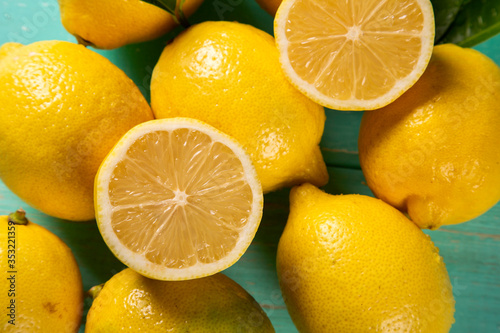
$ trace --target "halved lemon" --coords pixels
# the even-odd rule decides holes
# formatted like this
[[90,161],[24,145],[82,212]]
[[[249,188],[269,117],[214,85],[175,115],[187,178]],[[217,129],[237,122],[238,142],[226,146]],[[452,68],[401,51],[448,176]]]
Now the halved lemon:
[[97,224],[105,242],[119,260],[142,275],[159,280],[186,280],[214,274],[230,266],[240,258],[251,243],[261,220],[263,205],[263,196],[261,186],[251,160],[244,150],[234,139],[201,121],[185,118],[171,118],[146,122],[133,128],[123,136],[102,163],[96,177],[95,186],[95,200]]
[[317,103],[329,108],[341,110],[370,110],[382,107],[394,101],[414,84],[423,73],[431,57],[434,40],[434,16],[430,0],[284,0],[278,10],[274,24],[274,30],[282,67],[290,82],[306,95]]

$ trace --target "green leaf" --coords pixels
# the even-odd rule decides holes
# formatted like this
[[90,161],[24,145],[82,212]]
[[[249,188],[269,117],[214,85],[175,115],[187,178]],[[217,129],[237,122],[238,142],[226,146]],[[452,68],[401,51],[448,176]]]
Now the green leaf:
[[166,11],[172,15],[174,19],[178,24],[182,24],[186,28],[190,26],[190,25],[182,9],[185,0],[141,0],[147,3],[154,5]]
[[469,1],[467,0],[432,0],[433,10],[434,8],[435,24],[435,30],[436,28],[435,37],[435,41],[439,41],[448,29],[455,19],[464,1]]
[[176,0],[142,0],[142,1],[156,6],[164,10],[165,10],[175,17],[175,13],[177,2]]
[[472,47],[500,33],[500,0],[472,0],[462,6],[454,21],[445,34],[438,42],[439,44],[444,43],[454,43],[464,47]]
[[180,0],[179,5],[178,12],[179,16],[179,20],[180,22],[184,22],[186,23],[182,23],[185,28],[189,27],[190,25],[183,11],[183,6],[186,0]]

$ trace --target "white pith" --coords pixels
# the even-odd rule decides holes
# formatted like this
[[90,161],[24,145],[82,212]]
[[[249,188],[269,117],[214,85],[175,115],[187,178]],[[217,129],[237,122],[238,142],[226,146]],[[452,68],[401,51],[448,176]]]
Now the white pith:
[[[150,121],[137,126],[123,137],[104,161],[96,178],[96,214],[100,231],[105,241],[117,258],[134,270],[148,277],[164,280],[185,280],[214,274],[228,267],[238,260],[251,243],[261,219],[263,201],[261,187],[255,170],[249,157],[241,146],[229,137],[215,129],[201,122],[185,118],[174,118]],[[125,156],[130,146],[137,140],[147,134],[156,131],[173,131],[177,129],[187,129],[201,132],[208,135],[215,142],[219,142],[228,147],[237,157],[243,166],[245,179],[252,192],[251,214],[244,228],[240,231],[238,239],[233,249],[223,258],[215,262],[209,263],[198,262],[195,266],[184,268],[169,268],[149,261],[143,254],[132,251],[123,244],[115,233],[111,224],[112,206],[109,196],[109,180],[113,174],[114,168]],[[172,201],[179,205],[184,205],[187,201],[186,193],[177,190]]]

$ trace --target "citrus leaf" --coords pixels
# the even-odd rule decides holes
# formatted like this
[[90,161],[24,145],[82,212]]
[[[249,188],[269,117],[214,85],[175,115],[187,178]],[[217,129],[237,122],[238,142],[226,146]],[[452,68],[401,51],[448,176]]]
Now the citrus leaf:
[[164,10],[165,10],[175,17],[175,13],[177,2],[176,0],[142,0],[142,1],[156,6]]
[[190,25],[183,11],[183,6],[186,0],[180,0],[179,5],[178,12],[179,18],[179,20],[185,28],[189,27]]
[[182,24],[186,28],[190,26],[190,25],[182,9],[185,0],[140,0],[142,1],[158,7],[162,9],[167,11],[168,13],[172,15],[177,24]]
[[500,33],[500,0],[474,0],[467,3],[462,6],[455,19],[445,34],[438,42],[439,44],[444,43],[454,43],[464,47],[472,47]]
[[435,41],[439,41],[446,32],[455,19],[464,1],[468,0],[432,0],[433,10],[434,8],[435,24]]

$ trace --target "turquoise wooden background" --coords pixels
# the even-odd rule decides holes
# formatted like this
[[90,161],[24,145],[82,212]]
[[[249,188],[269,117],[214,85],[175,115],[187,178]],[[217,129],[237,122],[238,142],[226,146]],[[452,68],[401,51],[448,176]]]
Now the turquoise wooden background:
[[[451,333],[487,333],[500,332],[500,203],[487,213],[473,221],[461,225],[445,227],[428,233],[439,248],[448,269],[456,302],[456,322],[452,328]],[[259,231],[246,254],[233,266],[224,272],[251,293],[266,311],[278,333],[296,332],[282,299],[275,271],[275,257],[278,240],[286,222],[288,213],[288,190],[283,190],[266,195],[264,215]],[[71,248],[79,264],[85,289],[106,281],[124,267],[110,252],[102,240],[95,223],[73,223],[52,218],[29,207],[0,183],[0,215],[6,214],[21,206],[26,209],[32,220],[46,227],[63,239]],[[327,118],[324,136],[321,145],[325,160],[329,167],[330,181],[325,190],[331,193],[358,193],[371,195],[360,170],[357,149],[358,130],[362,112],[345,112],[326,110]],[[75,41],[62,27],[56,0],[1,0],[0,5],[0,44],[9,41],[17,41],[25,44],[37,41],[53,39]],[[133,45],[110,51],[99,51],[127,73],[137,84],[149,100],[149,82],[153,68],[166,42],[179,32],[181,28],[156,41]],[[272,34],[272,18],[251,0],[206,0],[201,8],[191,19],[192,23],[210,20],[228,20],[251,24]],[[500,64],[500,35],[476,47]],[[86,299],[84,317],[91,303],[90,299]],[[84,331],[85,317],[80,331]]]

